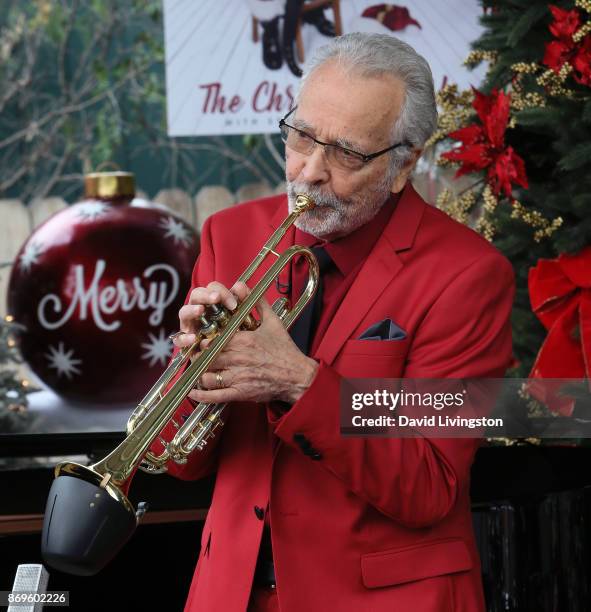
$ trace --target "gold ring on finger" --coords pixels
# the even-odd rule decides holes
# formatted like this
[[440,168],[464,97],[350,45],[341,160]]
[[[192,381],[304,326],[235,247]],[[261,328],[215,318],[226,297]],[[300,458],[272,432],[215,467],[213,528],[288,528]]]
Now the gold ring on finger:
[[217,372],[216,375],[216,381],[218,389],[220,389],[224,388],[223,379],[221,372]]

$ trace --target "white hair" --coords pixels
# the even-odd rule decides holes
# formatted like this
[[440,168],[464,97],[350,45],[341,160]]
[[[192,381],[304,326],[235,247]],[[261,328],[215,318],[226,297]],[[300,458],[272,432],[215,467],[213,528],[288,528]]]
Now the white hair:
[[391,172],[395,175],[404,165],[410,156],[412,148],[422,148],[437,127],[437,108],[432,73],[427,61],[408,44],[388,34],[371,34],[355,32],[335,38],[329,43],[319,48],[306,64],[297,97],[298,100],[311,74],[327,61],[337,61],[341,67],[352,75],[368,78],[389,74],[401,80],[405,85],[405,96],[401,112],[392,130],[392,143],[405,142],[412,146],[399,147],[390,152],[391,158]]

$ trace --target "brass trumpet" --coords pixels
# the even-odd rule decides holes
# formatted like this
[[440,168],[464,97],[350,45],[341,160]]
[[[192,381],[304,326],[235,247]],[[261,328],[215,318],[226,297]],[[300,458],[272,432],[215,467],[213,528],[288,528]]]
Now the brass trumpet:
[[[146,503],[140,503],[136,512],[126,494],[137,467],[152,473],[166,472],[166,464],[171,460],[181,464],[186,463],[188,455],[196,449],[202,450],[223,423],[221,419],[225,404],[199,403],[181,427],[173,418],[179,406],[230,340],[238,329],[254,330],[260,324],[250,313],[284,267],[296,256],[305,256],[309,265],[308,281],[302,295],[292,309],[287,308],[287,298],[281,298],[273,304],[273,309],[286,328],[290,327],[316,291],[319,273],[317,260],[308,248],[296,245],[279,254],[274,249],[290,227],[302,213],[314,207],[314,203],[307,195],[297,195],[294,209],[268,240],[238,280],[246,283],[269,254],[277,258],[244,300],[232,313],[219,304],[208,307],[201,319],[201,327],[192,346],[179,351],[169,366],[142,400],[129,418],[125,440],[102,460],[88,467],[72,462],[57,464],[45,511],[42,539],[42,554],[47,563],[60,571],[80,575],[94,575],[107,564],[131,536],[146,510]],[[170,421],[178,431],[170,442],[163,440],[159,434]],[[164,451],[158,456],[148,450],[157,437],[163,443]],[[212,340],[208,346],[190,361],[204,338]],[[184,367],[182,374],[171,384]]]

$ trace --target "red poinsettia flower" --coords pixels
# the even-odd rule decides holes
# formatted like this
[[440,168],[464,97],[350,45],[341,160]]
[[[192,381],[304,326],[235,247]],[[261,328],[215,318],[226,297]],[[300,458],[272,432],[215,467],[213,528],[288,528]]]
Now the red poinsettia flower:
[[572,41],[572,36],[580,28],[580,15],[578,10],[575,9],[568,11],[554,5],[549,5],[550,10],[554,18],[554,22],[549,27],[550,31],[556,38],[565,42]]
[[574,67],[573,76],[578,83],[591,86],[591,38],[588,34],[581,42],[575,43],[572,37],[581,25],[581,19],[579,11],[575,9],[568,11],[552,5],[548,5],[555,20],[549,26],[550,31],[557,39],[546,44],[543,63],[557,73],[567,61]]
[[543,64],[551,68],[554,72],[558,73],[564,64],[571,59],[573,45],[568,44],[561,41],[552,41],[547,43],[545,49],[545,54],[543,60]]
[[487,169],[488,182],[497,197],[501,191],[510,199],[513,183],[528,188],[528,183],[523,159],[509,146],[505,146],[504,139],[510,112],[510,96],[501,91],[494,89],[488,97],[477,90],[473,89],[475,97],[473,104],[480,122],[455,131],[449,134],[450,137],[461,142],[461,146],[441,156],[453,162],[461,162],[461,166],[456,173],[455,177]]

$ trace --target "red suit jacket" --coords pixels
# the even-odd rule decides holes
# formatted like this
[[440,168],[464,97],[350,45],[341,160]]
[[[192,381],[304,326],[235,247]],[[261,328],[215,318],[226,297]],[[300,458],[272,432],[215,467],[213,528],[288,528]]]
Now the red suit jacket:
[[[218,471],[213,499],[202,534],[201,551],[185,609],[191,612],[244,612],[247,607],[264,522],[259,509],[269,508],[279,603],[283,612],[317,611],[352,612],[478,612],[484,610],[479,561],[473,535],[469,495],[470,468],[479,440],[470,439],[426,439],[346,438],[339,434],[339,382],[342,377],[388,378],[503,377],[512,355],[510,315],[514,291],[513,271],[509,261],[479,235],[423,201],[409,183],[404,190],[389,221],[351,287],[313,357],[321,363],[318,374],[304,396],[279,420],[266,405],[245,403],[228,407],[223,432],[202,452],[194,452],[185,466],[170,465],[170,474],[191,481]],[[200,256],[193,273],[193,286],[204,285],[215,279],[230,287],[287,213],[286,196],[281,195],[236,206],[210,217],[203,228]],[[408,333],[404,340],[372,341],[357,339],[369,326],[389,317]],[[278,249],[291,245],[295,231],[291,228]],[[317,453],[303,453],[302,437]],[[162,437],[170,440],[174,431],[168,426]],[[267,296],[270,302],[278,296],[273,286]],[[191,412],[186,403],[178,411]]]

